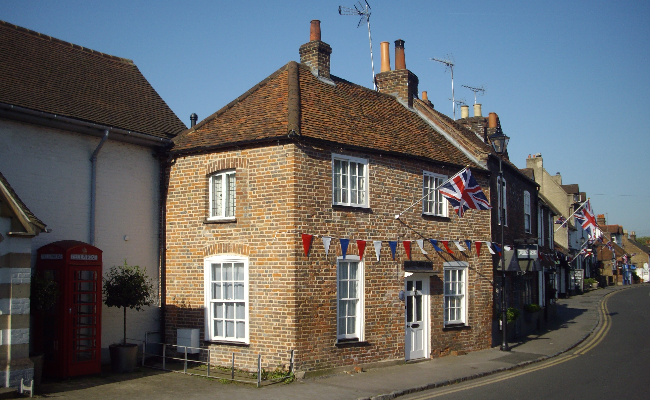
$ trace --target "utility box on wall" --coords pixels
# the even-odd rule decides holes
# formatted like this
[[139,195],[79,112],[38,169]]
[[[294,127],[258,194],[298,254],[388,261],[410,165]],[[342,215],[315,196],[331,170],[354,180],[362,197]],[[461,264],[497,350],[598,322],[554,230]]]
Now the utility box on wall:
[[199,333],[200,329],[177,329],[177,351],[180,353],[184,353],[187,346],[187,354],[198,354],[200,351]]
[[64,240],[46,245],[37,250],[36,275],[46,281],[52,281],[57,284],[58,294],[52,302],[34,313],[34,351],[44,353],[44,373],[49,376],[64,377],[97,373],[101,372],[101,321],[102,299],[102,250],[80,241]]

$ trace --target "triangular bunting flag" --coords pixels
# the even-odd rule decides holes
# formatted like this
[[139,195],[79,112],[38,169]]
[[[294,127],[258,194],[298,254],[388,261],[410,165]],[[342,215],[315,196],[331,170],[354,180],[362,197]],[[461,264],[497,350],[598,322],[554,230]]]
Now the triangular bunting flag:
[[494,255],[496,254],[492,247],[492,242],[487,241],[485,242],[488,249],[490,253],[490,254]]
[[327,236],[323,236],[322,239],[326,254],[326,257],[328,254],[331,241],[331,237]]
[[364,240],[358,240],[356,241],[358,248],[360,260],[363,260],[363,257],[366,245],[366,241]]
[[381,249],[382,241],[373,241],[373,243],[375,250],[377,261],[380,261],[380,253]]
[[389,241],[389,247],[390,247],[393,260],[395,260],[395,257],[397,245],[397,241]]
[[425,255],[429,254],[428,253],[424,248],[424,243],[423,239],[417,239],[416,242],[421,250],[421,252]]
[[446,250],[449,254],[453,254],[453,250],[452,252],[450,248],[449,249],[448,242],[450,241],[441,241]]
[[480,256],[480,251],[482,243],[482,242],[477,241],[476,243],[475,241],[475,244],[477,256]]
[[305,256],[308,256],[311,246],[313,238],[313,235],[305,234],[301,234]]
[[464,241],[469,251],[471,252],[471,242],[472,244],[471,240],[466,240]]
[[411,258],[411,241],[403,241],[403,245],[407,256],[410,261]]
[[462,246],[460,242],[461,241],[455,241],[452,243],[454,243],[458,250],[462,252],[466,250],[468,250]]
[[496,243],[492,242],[493,247],[494,246],[497,253],[500,258],[501,256],[501,249]]
[[343,260],[346,256],[349,243],[349,239],[339,239],[341,247]]
[[429,239],[429,241],[437,252],[442,252],[443,250],[437,245],[438,241],[434,239]]

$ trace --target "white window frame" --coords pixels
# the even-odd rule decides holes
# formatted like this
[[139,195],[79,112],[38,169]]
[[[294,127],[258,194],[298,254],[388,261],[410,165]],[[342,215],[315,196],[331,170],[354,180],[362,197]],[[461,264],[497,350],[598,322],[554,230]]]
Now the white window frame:
[[[347,255],[344,260],[342,256],[337,258],[337,274],[336,278],[337,286],[337,305],[336,324],[337,340],[344,340],[357,339],[363,342],[365,331],[365,311],[364,268],[364,262],[360,260],[359,256]],[[355,281],[357,285],[357,302],[355,310],[356,318],[354,326],[355,330],[351,333],[340,333],[341,323],[341,307],[343,301],[349,301],[350,297],[341,297],[344,286],[349,290],[350,285],[343,285],[342,282],[350,282],[352,280],[342,277],[341,270],[342,262],[347,264],[351,262],[357,262],[357,279]],[[346,319],[351,315],[347,313],[342,317]]]
[[[367,159],[360,158],[336,154],[332,154],[332,204],[336,205],[369,208],[369,193],[368,186],[369,167]],[[350,174],[353,168],[358,169],[359,165],[363,166],[363,175],[356,175]],[[346,174],[337,174],[337,162],[342,163],[342,171],[344,166]],[[357,201],[352,201],[355,189],[352,188],[357,186]],[[359,195],[363,196],[362,201],[359,201]],[[363,187],[359,189],[360,182]],[[353,177],[358,178],[355,181]]]
[[[504,177],[502,185],[501,182],[502,182],[501,177],[497,177],[498,193],[499,198],[498,199],[498,225],[501,225],[501,213],[504,212],[504,226],[508,226],[508,222],[507,217],[508,217],[507,206],[507,181]],[[501,204],[503,200],[503,205]]]
[[[450,325],[467,324],[467,304],[468,272],[469,270],[467,262],[457,261],[443,263],[443,270],[444,294],[443,298],[444,318],[444,325]],[[452,297],[458,300],[453,308],[460,308],[457,319],[449,320],[449,309],[448,304]],[[461,279],[458,279],[458,272],[462,273]],[[450,282],[447,278],[455,278]]]
[[447,180],[447,176],[426,171],[423,171],[423,191],[422,195],[426,196],[422,201],[423,215],[427,215],[447,217],[448,213],[448,203],[441,194],[439,190],[431,191],[439,186]]
[[[220,171],[210,175],[208,180],[209,188],[209,198],[208,211],[209,215],[208,220],[235,220],[236,206],[236,177],[235,170],[228,170]],[[214,181],[217,177],[221,177],[221,193],[222,203],[219,212],[214,214],[213,202],[216,194],[214,190]],[[234,187],[230,191],[227,182],[229,182],[229,177],[232,177],[232,184]],[[232,197],[232,210],[230,209],[229,204]]]
[[531,204],[531,199],[530,192],[526,191],[524,191],[524,227],[525,233],[531,233],[532,231],[532,225]]
[[[205,340],[210,341],[221,341],[243,343],[249,344],[249,330],[250,326],[249,303],[249,277],[248,258],[239,256],[227,255],[229,256],[215,256],[209,257],[204,260],[204,294],[205,316]],[[234,267],[232,273],[232,278],[224,280],[223,270],[221,270],[221,280],[213,280],[212,273],[212,264],[221,264],[221,268],[226,264],[236,264],[243,263],[243,279],[236,279]],[[221,296],[213,296],[213,284],[225,283],[223,282],[232,284],[232,291],[234,297],[237,284],[243,284],[243,298],[237,299],[232,298],[226,299],[213,299],[213,297],[224,297],[225,285],[221,286]],[[213,322],[218,319],[222,320],[223,324],[223,335],[218,335]],[[224,303],[223,312],[224,315],[220,318],[216,316],[215,307],[216,303]],[[233,322],[233,335],[227,335],[226,323]],[[243,336],[238,334],[237,324],[245,324]],[[232,304],[232,317],[228,317],[226,310],[226,304]],[[237,309],[238,304],[244,306],[244,315],[238,314]]]

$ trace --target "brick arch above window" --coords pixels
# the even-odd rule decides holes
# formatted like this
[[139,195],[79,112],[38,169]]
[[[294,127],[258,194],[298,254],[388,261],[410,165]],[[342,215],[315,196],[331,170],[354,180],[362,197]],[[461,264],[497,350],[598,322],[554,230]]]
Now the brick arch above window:
[[232,169],[236,169],[247,168],[248,164],[248,160],[243,157],[228,157],[230,158],[209,161],[206,166],[205,174],[210,175],[216,172],[224,170]]
[[224,242],[226,243],[215,243],[204,247],[203,252],[203,256],[206,257],[223,254],[236,254],[246,256],[250,256],[250,249],[248,244],[240,243]]

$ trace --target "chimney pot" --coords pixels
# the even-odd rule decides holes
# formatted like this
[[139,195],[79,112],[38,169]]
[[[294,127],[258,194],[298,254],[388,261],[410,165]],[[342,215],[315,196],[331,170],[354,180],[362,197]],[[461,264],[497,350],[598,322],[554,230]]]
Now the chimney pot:
[[381,55],[381,68],[380,72],[386,72],[391,70],[390,65],[390,61],[389,42],[382,42],[380,43]]
[[491,128],[497,128],[497,114],[493,112],[490,112],[488,118],[488,127]]
[[395,44],[395,70],[399,70],[406,69],[405,62],[405,58],[404,47],[405,41],[400,39],[399,39],[394,42]]
[[321,35],[320,20],[313,20],[311,21],[310,32],[310,41],[320,41],[321,39]]
[[424,101],[428,101],[428,96],[427,91],[423,91],[422,94],[422,100]]
[[469,106],[467,105],[462,105],[461,108],[461,119],[463,119],[468,118],[469,114]]
[[474,117],[482,117],[481,104],[474,104]]
[[191,127],[193,127],[195,126],[198,119],[198,115],[196,113],[192,113],[190,117],[191,123]]

